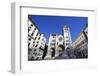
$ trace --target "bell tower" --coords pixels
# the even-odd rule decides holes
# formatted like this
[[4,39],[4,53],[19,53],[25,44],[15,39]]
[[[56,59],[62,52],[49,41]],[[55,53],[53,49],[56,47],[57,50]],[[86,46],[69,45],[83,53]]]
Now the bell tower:
[[70,30],[68,26],[64,25],[63,30],[64,42],[65,49],[70,46],[72,42],[71,37]]

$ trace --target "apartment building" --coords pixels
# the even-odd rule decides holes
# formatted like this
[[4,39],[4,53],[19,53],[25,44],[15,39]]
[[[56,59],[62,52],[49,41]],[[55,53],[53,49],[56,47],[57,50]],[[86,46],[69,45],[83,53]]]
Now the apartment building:
[[35,59],[39,60],[37,59],[42,59],[43,54],[46,42],[46,39],[43,33],[40,33],[39,29],[37,28],[35,23],[33,22],[31,18],[29,18],[28,23],[28,59],[31,60],[37,60]]
[[88,56],[88,27],[86,27],[79,35],[76,39],[72,44],[72,48],[74,49],[74,52],[76,56],[76,58],[87,58]]

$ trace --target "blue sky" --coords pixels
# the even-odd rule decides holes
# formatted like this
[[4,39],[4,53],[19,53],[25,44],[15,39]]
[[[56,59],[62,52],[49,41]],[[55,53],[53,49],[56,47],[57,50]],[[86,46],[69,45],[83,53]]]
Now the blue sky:
[[86,25],[87,23],[88,25],[88,17],[82,17],[68,16],[52,16],[48,15],[50,16],[44,15],[30,15],[30,16],[32,20],[33,22],[34,20],[34,22],[42,34],[43,32],[45,36],[47,39],[47,43],[49,38],[49,37],[51,33],[57,33],[58,35],[63,33],[62,30],[64,25],[67,25],[70,29],[70,30],[72,41],[74,41],[78,35]]

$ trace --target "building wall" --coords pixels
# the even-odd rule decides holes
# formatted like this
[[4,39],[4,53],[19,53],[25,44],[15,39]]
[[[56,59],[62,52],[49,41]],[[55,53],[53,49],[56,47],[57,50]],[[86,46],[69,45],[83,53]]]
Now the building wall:
[[86,27],[79,35],[76,39],[72,44],[72,48],[73,48],[77,58],[82,58],[80,57],[84,58],[87,58],[88,56],[88,30],[87,32],[88,28]]
[[72,44],[72,47],[74,48],[78,47],[76,46],[79,45],[85,38],[84,34],[81,32],[80,34]]
[[[45,46],[46,40],[45,36],[43,35],[45,34],[40,33],[40,32],[36,26],[31,20],[29,17],[28,24],[28,52],[29,54],[28,53],[29,57],[28,55],[29,60],[34,59],[32,60],[38,59],[42,59],[43,54]],[[29,51],[30,50],[31,48],[31,51]]]

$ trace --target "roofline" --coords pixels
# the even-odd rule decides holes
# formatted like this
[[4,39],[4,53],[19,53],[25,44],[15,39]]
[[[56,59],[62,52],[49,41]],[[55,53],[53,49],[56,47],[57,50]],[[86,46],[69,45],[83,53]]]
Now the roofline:
[[30,20],[31,21],[34,26],[35,24],[35,26],[38,30],[40,33],[40,30],[37,26],[35,22],[34,22],[30,16],[31,16],[33,15],[28,15],[28,20]]

